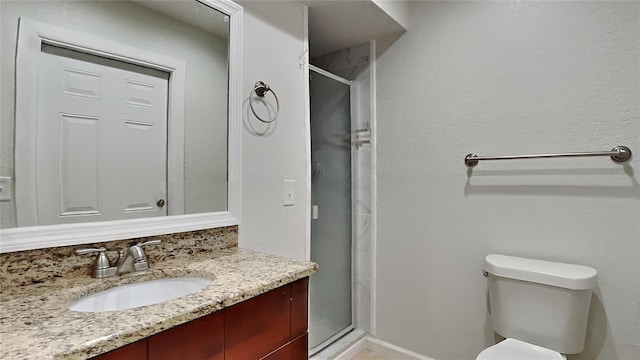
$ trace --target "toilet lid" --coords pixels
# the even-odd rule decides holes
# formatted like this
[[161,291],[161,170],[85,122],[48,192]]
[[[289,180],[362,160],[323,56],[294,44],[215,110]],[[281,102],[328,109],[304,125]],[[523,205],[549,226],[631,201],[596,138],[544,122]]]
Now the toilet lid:
[[482,351],[475,360],[565,360],[566,357],[555,351],[515,339],[509,338]]

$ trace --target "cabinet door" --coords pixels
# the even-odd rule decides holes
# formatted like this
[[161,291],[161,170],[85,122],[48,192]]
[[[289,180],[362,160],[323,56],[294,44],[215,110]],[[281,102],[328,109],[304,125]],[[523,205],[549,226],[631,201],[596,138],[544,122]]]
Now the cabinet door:
[[291,284],[291,339],[308,332],[308,288],[309,278],[306,277]]
[[301,360],[308,359],[308,337],[307,333],[305,333],[274,352],[266,356],[262,360]]
[[147,360],[147,338],[139,341],[122,347],[101,355],[91,358],[94,360]]
[[290,360],[304,360],[308,359],[308,333],[304,333],[304,334],[300,336],[294,340],[290,343],[291,355]]
[[258,296],[228,308],[224,310],[225,334],[225,360],[236,360],[259,359],[288,342],[291,338],[290,309],[290,286],[288,285]]
[[224,360],[224,319],[223,312],[217,312],[210,315],[197,319],[155,335],[148,338],[149,344],[149,360]]

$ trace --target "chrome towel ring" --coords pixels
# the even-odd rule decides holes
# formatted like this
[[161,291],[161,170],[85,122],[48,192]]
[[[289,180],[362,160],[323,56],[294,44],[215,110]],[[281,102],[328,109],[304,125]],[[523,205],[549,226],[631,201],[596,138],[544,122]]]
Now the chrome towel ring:
[[[268,85],[261,81],[255,83],[253,90],[250,92],[249,101],[250,108],[256,118],[261,121],[265,123],[271,123],[276,120],[279,114],[280,108],[279,100],[275,92]],[[252,98],[254,93],[259,97],[264,97],[270,90],[276,101],[276,112],[274,116],[270,119],[266,120],[260,117],[256,112],[254,108]]]

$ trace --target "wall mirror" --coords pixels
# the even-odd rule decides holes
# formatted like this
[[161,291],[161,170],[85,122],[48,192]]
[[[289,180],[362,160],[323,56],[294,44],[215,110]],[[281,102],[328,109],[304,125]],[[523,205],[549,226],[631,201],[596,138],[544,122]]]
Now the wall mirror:
[[163,234],[239,224],[240,214],[240,147],[241,71],[240,52],[242,8],[231,1],[220,0],[24,1],[2,0],[0,4],[1,67],[0,128],[0,252],[6,252]]

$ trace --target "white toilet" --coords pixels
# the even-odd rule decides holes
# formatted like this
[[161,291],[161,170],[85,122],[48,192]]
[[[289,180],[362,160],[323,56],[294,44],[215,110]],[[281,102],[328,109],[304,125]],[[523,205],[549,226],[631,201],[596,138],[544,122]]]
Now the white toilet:
[[493,254],[485,258],[485,274],[488,278],[488,286],[492,325],[495,332],[507,339],[485,349],[478,355],[477,360],[527,360],[566,359],[565,354],[574,354],[584,351],[587,323],[592,291],[597,283],[597,271],[591,267]]

